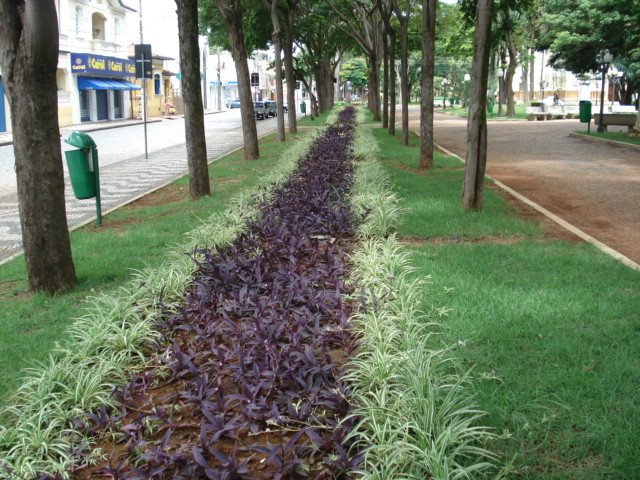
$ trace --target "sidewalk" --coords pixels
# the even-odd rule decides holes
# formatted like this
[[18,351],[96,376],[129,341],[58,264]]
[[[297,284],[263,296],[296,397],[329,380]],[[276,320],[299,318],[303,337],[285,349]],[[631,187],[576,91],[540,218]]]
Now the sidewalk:
[[[103,215],[110,211],[166,184],[188,172],[186,147],[184,142],[149,154],[148,159],[141,155],[127,158],[100,168],[101,201]],[[18,208],[17,194],[0,195],[0,264],[22,253],[22,239]],[[69,179],[65,177],[65,196],[68,225],[71,230],[95,219],[95,200],[77,200],[73,194]],[[210,162],[234,150],[243,146],[242,128],[229,130],[207,134],[207,155]],[[274,132],[276,128],[276,121],[262,121],[257,123],[259,136]],[[139,119],[123,122],[117,126],[124,126],[142,123]],[[94,124],[86,127],[103,130]],[[217,113],[215,110],[206,113]]]

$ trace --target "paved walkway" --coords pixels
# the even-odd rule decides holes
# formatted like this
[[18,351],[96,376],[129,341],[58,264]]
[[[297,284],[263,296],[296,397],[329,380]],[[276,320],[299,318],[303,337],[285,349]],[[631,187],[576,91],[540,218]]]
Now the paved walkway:
[[[102,212],[112,209],[183,175],[188,171],[185,144],[182,143],[150,153],[147,160],[142,154],[116,161],[100,168]],[[17,193],[0,194],[0,262],[21,252],[21,230],[18,212]],[[207,156],[211,161],[243,145],[242,132],[241,127],[215,132],[207,132]],[[95,217],[95,200],[77,200],[73,195],[68,178],[65,178],[65,190],[67,217],[70,229]],[[276,119],[257,122],[259,136],[276,131]],[[131,125],[135,122],[123,122],[121,126]],[[184,122],[180,119],[174,122]]]
[[[555,120],[542,122],[512,121],[489,121],[489,128],[487,173],[593,237],[640,264],[640,150],[586,142],[569,136],[569,132],[587,129],[576,120]],[[466,119],[437,113],[434,122],[435,142],[464,159],[466,151]],[[412,112],[412,128],[419,132],[418,111]]]

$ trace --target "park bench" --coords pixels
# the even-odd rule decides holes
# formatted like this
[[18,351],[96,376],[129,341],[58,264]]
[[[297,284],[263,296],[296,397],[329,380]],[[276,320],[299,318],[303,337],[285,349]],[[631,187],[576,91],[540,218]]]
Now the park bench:
[[562,119],[566,118],[566,114],[564,111],[563,106],[557,105],[553,105],[546,107],[547,114],[549,119]]
[[527,106],[525,110],[526,110],[526,116],[529,121],[542,120],[546,120],[548,116],[546,112],[544,111],[542,106]]
[[[607,131],[609,125],[622,126],[627,126],[629,132],[631,132],[636,121],[637,115],[635,111],[629,112],[605,113],[603,115],[603,125],[604,131]],[[593,116],[595,124],[599,126],[600,117],[600,113],[595,113]]]
[[562,106],[564,112],[566,116],[566,118],[570,119],[579,116],[579,104],[575,102],[567,102]]

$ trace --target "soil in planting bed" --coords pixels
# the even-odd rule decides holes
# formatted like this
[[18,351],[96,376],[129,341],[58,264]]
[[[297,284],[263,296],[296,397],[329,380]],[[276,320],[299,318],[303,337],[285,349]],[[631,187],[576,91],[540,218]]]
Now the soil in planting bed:
[[346,199],[353,173],[349,148],[353,135],[354,110],[347,109],[325,135],[317,140],[292,177],[275,196],[273,203],[261,205],[262,217],[249,223],[249,229],[229,246],[218,250],[196,252],[198,266],[180,312],[165,317],[159,326],[165,340],[159,344],[152,365],[114,393],[121,408],[116,412],[96,412],[82,429],[93,436],[106,457],[100,465],[75,469],[72,478],[206,478],[210,479],[347,478],[357,459],[343,442],[354,419],[344,421],[350,412],[349,386],[340,380],[344,363],[355,346],[348,321],[352,306],[344,297],[353,291],[345,282],[348,253],[352,244],[353,227]]

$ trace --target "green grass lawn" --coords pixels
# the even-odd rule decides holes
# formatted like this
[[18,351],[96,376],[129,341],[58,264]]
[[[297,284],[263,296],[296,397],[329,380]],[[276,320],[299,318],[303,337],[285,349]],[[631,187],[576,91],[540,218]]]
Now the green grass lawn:
[[[106,216],[102,227],[97,228],[92,224],[71,233],[72,250],[78,279],[78,286],[73,293],[51,297],[39,294],[30,294],[27,289],[24,259],[20,257],[0,267],[0,321],[3,333],[0,337],[0,406],[17,387],[21,370],[46,360],[50,351],[73,320],[82,314],[82,300],[98,291],[112,289],[126,282],[133,270],[161,263],[175,246],[184,242],[183,234],[194,228],[216,211],[225,208],[230,197],[241,189],[250,186],[274,165],[282,151],[292,143],[278,143],[273,135],[260,141],[260,161],[244,161],[241,150],[210,164],[211,196],[194,202],[188,200],[188,181],[185,176],[170,186],[141,201],[132,204]],[[301,137],[288,135],[289,140]]]
[[628,143],[638,145],[640,145],[640,138],[636,137],[630,137],[628,133],[622,132],[599,132],[595,131],[595,126],[594,130],[589,133],[588,131],[576,131],[575,133],[579,134],[593,137],[598,138],[602,138],[619,142]]
[[406,210],[398,229],[399,236],[411,251],[416,277],[431,278],[424,292],[422,307],[441,323],[438,332],[444,345],[454,346],[455,355],[472,373],[480,407],[488,413],[485,422],[501,436],[490,448],[500,452],[505,463],[504,478],[551,479],[640,479],[640,437],[637,433],[640,425],[640,275],[588,245],[545,240],[537,225],[519,219],[513,210],[487,188],[484,212],[462,213],[460,208],[461,168],[457,161],[436,155],[434,168],[423,176],[415,170],[418,159],[416,138],[408,148],[382,130],[377,131],[386,165]]

